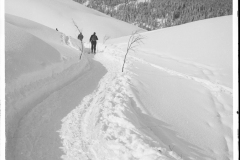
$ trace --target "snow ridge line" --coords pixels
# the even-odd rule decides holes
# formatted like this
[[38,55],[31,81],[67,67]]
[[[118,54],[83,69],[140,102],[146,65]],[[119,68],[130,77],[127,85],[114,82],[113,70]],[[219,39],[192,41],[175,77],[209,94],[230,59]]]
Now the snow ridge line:
[[[153,67],[168,73],[174,76],[178,76],[187,79],[192,80],[196,82],[201,84],[210,90],[214,92],[217,97],[217,92],[223,92],[232,96],[233,92],[231,88],[225,86],[217,83],[213,83],[207,80],[199,78],[182,73],[176,71],[163,67],[150,63],[142,59],[135,57],[129,54],[126,62],[128,65],[132,65],[131,62],[136,61],[144,64],[149,65]],[[108,49],[115,50],[115,53],[111,53],[118,59],[122,59],[125,53],[117,46],[119,45],[113,45]]]
[[74,160],[86,159],[96,160],[94,159],[105,160],[111,159],[118,160],[139,159],[163,160],[174,159],[181,159],[178,155],[161,147],[159,142],[156,141],[142,132],[138,129],[141,125],[138,121],[132,109],[131,102],[132,93],[130,91],[131,73],[127,71],[123,73],[117,71],[121,71],[118,60],[111,56],[107,56],[104,53],[100,56],[96,55],[96,60],[100,61],[108,69],[108,73],[100,80],[98,87],[93,93],[87,96],[82,100],[81,104],[68,114],[62,121],[62,127],[59,131],[63,146],[62,148],[65,154],[61,158],[65,160],[73,159]]
[[223,92],[227,94],[232,95],[232,91],[233,92],[231,88],[218,84],[217,84],[210,82],[210,81],[195,77],[185,74],[181,73],[178,72],[167,68],[161,67],[157,65],[147,62],[139,58],[132,56],[128,56],[130,57],[134,60],[142,63],[145,64],[149,65],[155,68],[159,69],[168,73],[172,75],[181,77],[187,79],[194,80],[194,81],[199,83],[203,85],[207,88],[216,93],[219,92]]

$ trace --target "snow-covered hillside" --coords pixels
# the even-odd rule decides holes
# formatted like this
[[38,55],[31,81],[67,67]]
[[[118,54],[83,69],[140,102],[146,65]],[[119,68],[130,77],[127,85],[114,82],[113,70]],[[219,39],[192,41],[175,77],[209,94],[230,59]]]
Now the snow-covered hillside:
[[[189,23],[185,25],[143,33],[144,37],[145,37],[144,44],[139,47],[142,52],[141,53],[137,52],[136,55],[143,58],[160,65],[167,65],[171,69],[178,71],[183,71],[186,73],[209,80],[213,83],[219,83],[225,85],[228,87],[232,88],[232,60],[233,56],[232,54],[233,50],[232,45],[233,42],[232,37],[232,19],[228,16],[223,17],[211,19],[194,23]],[[123,37],[109,41],[109,43],[123,43],[123,47],[129,37]],[[182,66],[184,62],[185,66]]]
[[6,15],[6,22],[5,26],[6,28],[5,49],[6,91],[5,89],[6,97],[6,122],[7,138],[9,141],[8,145],[11,145],[11,142],[14,141],[15,133],[17,129],[19,121],[29,110],[32,106],[55,90],[67,83],[72,79],[80,74],[89,68],[89,61],[84,54],[80,63],[79,60],[81,47],[80,42],[69,37],[64,34],[31,21],[10,15]]
[[[105,160],[128,160],[132,159],[147,160],[168,160],[172,159],[183,160],[229,160],[233,159],[233,139],[232,130],[233,126],[232,91],[232,17],[230,16],[205,20],[188,24],[155,31],[140,33],[145,37],[144,44],[138,47],[135,53],[130,52],[127,58],[127,65],[122,73],[121,69],[128,39],[128,35],[139,28],[111,18],[103,14],[85,7],[70,0],[7,0],[6,5],[5,25],[6,31],[5,59],[6,83],[6,160],[39,160],[43,159],[58,160],[92,159]],[[100,39],[96,55],[88,54],[90,46],[87,39],[95,30]],[[84,48],[81,47],[80,41],[76,39],[78,32],[73,24],[72,18],[84,32]],[[105,35],[115,39],[108,40],[105,44],[101,43]]]
[[73,159],[73,157],[81,157],[80,159],[130,159],[214,159],[222,160],[232,159],[233,153],[233,141],[232,130],[233,126],[232,97],[232,35],[231,16],[197,22],[181,26],[142,34],[145,36],[144,44],[134,53],[128,54],[127,67],[124,73],[120,73],[127,42],[127,37],[112,40],[108,41],[107,48],[94,58],[104,64],[108,72],[100,82],[98,88],[91,94],[85,97],[79,106],[64,118],[61,133],[65,154],[62,159]]
[[[114,38],[125,35],[129,35],[132,31],[140,28],[118,20],[112,18],[102,13],[86,7],[78,3],[71,0],[40,0],[42,1],[36,0],[8,0],[5,4],[6,13],[14,15],[34,21],[53,29],[59,28],[57,29],[68,36],[76,38],[79,33],[73,23],[73,19],[83,33],[85,42],[88,42],[91,34],[96,31],[100,41],[102,41],[106,35],[111,38]],[[141,29],[142,31],[146,30]]]
[[[5,68],[6,70],[6,118],[7,144],[6,148],[7,159],[21,159],[18,155],[18,148],[24,148],[21,143],[21,128],[24,126],[23,119],[28,113],[38,107],[34,107],[54,92],[59,89],[75,80],[80,76],[93,69],[93,66],[99,65],[91,65],[91,63],[85,54],[83,54],[80,62],[79,59],[82,48],[80,43],[76,38],[79,32],[73,23],[73,19],[84,34],[84,38],[83,43],[88,42],[88,39],[93,32],[97,32],[99,40],[102,41],[105,35],[111,38],[126,35],[139,28],[109,17],[99,12],[92,10],[72,1],[56,0],[52,1],[42,0],[44,1],[10,0],[5,2],[6,8],[5,23],[6,33],[5,44],[6,62]],[[59,33],[54,29],[58,27]],[[88,52],[89,48],[85,48],[85,51]]]

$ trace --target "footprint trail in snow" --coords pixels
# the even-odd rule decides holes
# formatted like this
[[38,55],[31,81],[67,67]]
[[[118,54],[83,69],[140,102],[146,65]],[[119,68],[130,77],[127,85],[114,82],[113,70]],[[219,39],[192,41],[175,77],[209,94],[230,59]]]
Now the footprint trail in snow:
[[86,96],[79,105],[62,120],[62,128],[59,130],[63,145],[62,150],[66,153],[62,157],[63,160],[84,160],[82,159],[91,160],[127,160],[131,159],[148,160],[155,160],[182,159],[182,158],[172,151],[166,150],[167,146],[160,142],[155,140],[150,136],[140,130],[140,128],[145,127],[140,121],[135,113],[132,104],[134,100],[130,87],[131,83],[131,72],[127,70],[123,73],[121,72],[122,58],[110,55],[117,50],[105,49],[105,51],[96,55],[95,60],[99,61],[107,68],[108,72],[100,81],[97,89],[91,94]]

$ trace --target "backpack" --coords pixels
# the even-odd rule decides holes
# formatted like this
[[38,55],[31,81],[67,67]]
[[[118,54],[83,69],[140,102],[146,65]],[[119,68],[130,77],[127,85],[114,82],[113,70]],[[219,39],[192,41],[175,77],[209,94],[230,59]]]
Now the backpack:
[[92,35],[91,41],[94,41],[98,40],[97,36],[96,35]]
[[78,39],[82,41],[83,37],[84,36],[80,33],[78,36]]

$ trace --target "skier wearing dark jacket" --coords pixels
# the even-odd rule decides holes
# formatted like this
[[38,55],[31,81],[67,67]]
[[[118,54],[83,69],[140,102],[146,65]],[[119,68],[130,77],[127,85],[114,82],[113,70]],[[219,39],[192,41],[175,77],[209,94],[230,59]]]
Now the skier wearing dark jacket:
[[91,34],[90,40],[91,44],[91,51],[92,53],[96,53],[96,46],[98,38],[96,35],[95,31],[92,36]]
[[81,42],[83,38],[84,37],[80,31],[80,35],[79,33],[78,38]]

